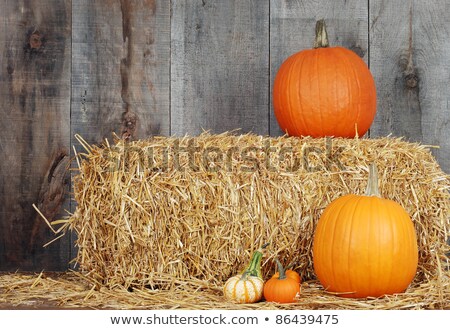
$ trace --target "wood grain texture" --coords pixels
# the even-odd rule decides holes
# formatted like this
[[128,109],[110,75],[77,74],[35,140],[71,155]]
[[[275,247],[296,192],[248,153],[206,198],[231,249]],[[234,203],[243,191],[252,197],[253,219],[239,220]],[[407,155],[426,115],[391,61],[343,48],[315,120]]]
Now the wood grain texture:
[[81,134],[89,143],[99,143],[105,138],[111,139],[113,132],[121,137],[132,139],[143,138],[153,135],[169,135],[169,84],[170,38],[170,2],[163,0],[144,0],[128,1],[124,0],[106,1],[73,0],[72,115],[72,134]]
[[208,0],[173,0],[172,17],[171,88],[171,126],[173,135],[197,134],[204,130],[215,132],[239,129],[243,132],[251,132],[268,135],[268,112],[269,92],[268,88],[269,34],[269,1],[245,0],[241,1],[227,0],[222,1]]
[[440,146],[440,148],[433,151],[443,169],[448,173],[450,172],[450,141],[448,137],[450,129],[450,101],[449,92],[450,68],[450,3],[444,0],[429,2],[414,1],[389,1],[370,0],[370,57],[371,69],[377,82],[378,100],[377,115],[371,130],[371,136],[375,137],[390,134],[404,137],[409,140]]
[[[72,28],[73,41],[72,48],[72,90],[71,103],[72,107],[71,128],[72,145],[79,151],[84,150],[73,137],[78,133],[89,143],[99,144],[106,138],[112,140],[113,134],[126,139],[135,139],[144,138],[154,135],[170,135],[170,87],[170,1],[162,0],[110,0],[106,1],[72,0],[73,21]],[[76,206],[74,202],[70,210],[75,211]],[[76,249],[72,246],[72,254],[76,254]]]
[[69,238],[63,239],[46,248],[42,246],[55,237],[32,207],[35,202],[43,213],[51,220],[62,215],[64,208],[68,208],[67,192],[69,183],[68,177],[70,104],[71,14],[70,1],[50,0],[42,1],[3,1],[0,5],[1,12],[0,23],[2,27],[0,34],[0,107],[2,116],[0,126],[0,270],[35,270],[50,269],[57,270],[66,269],[70,257]]
[[283,135],[274,115],[272,97],[273,81],[280,66],[287,57],[299,51],[312,48],[314,43],[316,21],[324,17],[329,37],[330,46],[341,46],[346,47],[354,51],[368,63],[368,8],[367,1],[355,0],[322,1],[276,0],[270,0],[270,83],[270,106],[270,135]]

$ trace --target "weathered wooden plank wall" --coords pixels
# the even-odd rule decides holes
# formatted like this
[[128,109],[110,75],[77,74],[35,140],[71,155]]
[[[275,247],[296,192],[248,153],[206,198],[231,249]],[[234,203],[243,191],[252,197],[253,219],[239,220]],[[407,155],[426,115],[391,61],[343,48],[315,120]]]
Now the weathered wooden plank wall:
[[369,30],[370,46],[370,67],[376,81],[378,102],[377,115],[371,129],[371,137],[392,134],[405,137],[410,140],[441,147],[432,151],[443,169],[450,174],[450,16],[450,1],[380,1],[370,0]]
[[377,83],[378,97],[378,113],[369,134],[374,137],[391,134],[442,147],[434,152],[443,169],[450,173],[450,141],[449,137],[450,107],[449,85],[450,79],[450,2],[445,0],[424,3],[420,1],[342,0],[331,1],[299,0],[66,0],[18,1],[3,0],[0,4],[2,30],[0,34],[0,102],[2,118],[0,128],[0,270],[16,270],[65,269],[71,256],[71,241],[68,237],[44,249],[42,245],[53,237],[31,207],[35,202],[51,220],[62,215],[63,209],[72,207],[66,191],[70,188],[66,166],[69,162],[70,145],[77,145],[73,134],[81,134],[88,142],[97,143],[115,134],[132,139],[155,135],[199,134],[203,129],[218,132],[240,128],[242,132],[276,135],[281,134],[272,112],[271,90],[274,77],[282,61],[290,54],[312,46],[315,21],[323,17],[327,21],[331,44],[344,46],[354,50],[369,64]]
[[89,142],[100,142],[105,138],[111,138],[113,132],[120,136],[135,139],[155,135],[168,135],[170,131],[169,119],[170,39],[170,1],[140,0],[130,1],[126,0],[108,1],[74,0],[72,33],[73,43],[72,70],[72,110],[71,135],[80,134]]
[[31,206],[35,202],[43,212],[51,218],[62,214],[64,208],[68,209],[69,200],[67,196],[69,180],[65,170],[69,160],[70,140],[70,73],[71,51],[71,1],[49,0],[37,1],[1,1],[0,8],[2,14],[0,18],[0,103],[1,111],[0,134],[0,269],[14,270],[19,267],[24,270],[49,269],[64,269],[70,256],[69,239],[61,240],[45,250],[41,247],[53,237]]
[[173,2],[172,15],[171,95],[171,130],[174,135],[197,134],[204,130],[220,132],[241,128],[245,132],[251,131],[261,134],[268,134],[269,88],[269,2],[257,0],[238,1],[182,0]]

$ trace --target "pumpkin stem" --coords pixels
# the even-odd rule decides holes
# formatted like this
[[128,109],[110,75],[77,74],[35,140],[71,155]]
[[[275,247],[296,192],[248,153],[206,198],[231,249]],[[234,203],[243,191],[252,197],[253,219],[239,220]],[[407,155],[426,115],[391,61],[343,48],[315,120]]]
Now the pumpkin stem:
[[322,19],[316,22],[316,27],[315,32],[316,36],[315,37],[314,48],[324,48],[329,47],[328,35],[327,33],[325,21],[326,20]]
[[378,173],[377,168],[375,163],[374,162],[369,165],[369,176],[365,194],[368,196],[372,196],[381,197],[381,195],[379,191],[378,178]]
[[261,266],[261,262],[263,254],[263,249],[267,247],[270,243],[264,243],[258,250],[254,251],[249,264],[245,271],[243,273],[241,277],[243,280],[247,278],[247,276],[255,276],[261,278],[262,278]]
[[286,279],[286,275],[285,270],[282,265],[278,258],[276,256],[275,261],[276,261],[279,273],[279,280],[281,280]]

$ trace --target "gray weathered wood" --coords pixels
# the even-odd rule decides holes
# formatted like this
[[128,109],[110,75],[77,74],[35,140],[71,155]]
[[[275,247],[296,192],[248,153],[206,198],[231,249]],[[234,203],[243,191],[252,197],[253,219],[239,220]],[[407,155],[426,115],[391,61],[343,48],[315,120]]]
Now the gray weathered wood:
[[286,1],[271,0],[270,17],[270,96],[270,135],[282,135],[283,133],[279,127],[273,112],[272,99],[272,91],[274,78],[282,62],[291,55],[299,51],[312,48],[314,42],[316,21],[323,18],[325,19],[329,36],[330,46],[341,46],[346,47],[354,51],[364,59],[367,64],[368,58],[368,10],[367,1],[355,0],[320,1],[296,1],[292,0]]
[[450,69],[450,2],[445,0],[429,2],[415,1],[388,1],[370,0],[370,59],[371,69],[377,84],[377,92],[378,100],[377,115],[371,130],[371,137],[389,135],[402,136],[410,140],[440,146],[434,153],[444,171],[450,172],[450,102],[449,91]]
[[172,133],[176,135],[197,134],[205,129],[216,133],[240,128],[242,133],[250,131],[261,134],[268,134],[268,120],[269,84],[268,78],[269,58],[269,1],[245,0],[241,1],[227,0],[218,1],[210,0],[173,0],[171,69],[171,121]]
[[[89,143],[100,143],[106,138],[111,140],[114,133],[123,138],[132,139],[144,138],[154,135],[170,135],[170,129],[170,89],[170,2],[165,0],[107,1],[73,0],[73,21],[72,92],[71,103],[72,107],[71,128],[72,143],[78,151],[84,151],[73,137],[78,133]],[[76,204],[70,208],[74,211]],[[73,248],[72,255],[77,252]]]
[[73,0],[73,52],[72,65],[73,69],[72,82],[72,134],[81,134],[89,143],[99,143],[105,138],[111,139],[113,132],[119,136],[133,139],[146,137],[156,134],[169,135],[169,78],[170,44],[170,2],[165,0],[107,1]]
[[43,0],[41,1],[4,1],[0,3],[0,27],[0,109],[1,113],[0,132],[0,270],[57,270],[66,269],[69,258],[69,237],[59,240],[47,248],[43,248],[44,244],[54,238],[53,234],[31,206],[34,202],[50,221],[61,216],[64,208],[68,208],[67,190],[69,182],[67,168],[69,157],[70,90],[71,41],[71,1]]

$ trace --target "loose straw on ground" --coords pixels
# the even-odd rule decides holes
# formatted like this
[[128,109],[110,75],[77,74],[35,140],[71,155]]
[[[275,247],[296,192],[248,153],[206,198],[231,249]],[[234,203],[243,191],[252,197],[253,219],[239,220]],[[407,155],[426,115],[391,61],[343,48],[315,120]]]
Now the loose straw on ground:
[[24,308],[31,309],[35,308],[46,309],[53,308],[86,309],[180,309],[198,310],[219,309],[248,309],[252,310],[265,309],[283,309],[287,310],[314,309],[390,310],[395,309],[450,309],[450,273],[447,272],[444,287],[439,286],[436,279],[409,289],[405,293],[376,299],[357,299],[341,298],[324,292],[322,287],[315,281],[309,281],[302,284],[302,293],[298,302],[291,304],[282,304],[270,303],[263,301],[258,303],[237,305],[224,299],[220,288],[211,286],[208,282],[196,281],[185,281],[184,285],[168,290],[136,289],[131,291],[121,287],[110,289],[104,287],[98,288],[78,273],[25,275],[21,274],[8,274],[0,275],[0,308]]

